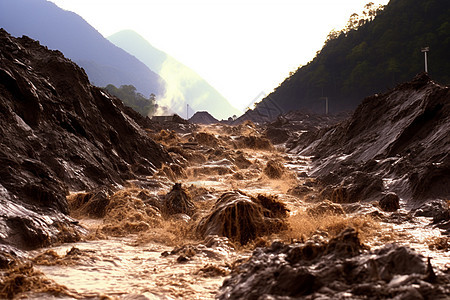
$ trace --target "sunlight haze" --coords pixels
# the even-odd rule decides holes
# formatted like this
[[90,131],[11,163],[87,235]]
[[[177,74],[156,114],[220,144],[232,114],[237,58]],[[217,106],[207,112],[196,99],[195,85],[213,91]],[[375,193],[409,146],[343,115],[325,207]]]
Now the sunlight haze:
[[[368,1],[357,0],[335,1],[326,0],[306,1],[174,1],[105,0],[50,0],[62,8],[77,13],[106,37],[124,29],[132,29],[144,37],[149,43],[172,56],[195,71],[213,86],[233,105],[243,111],[259,96],[270,93],[292,71],[311,60],[322,46],[330,30],[343,28],[352,13],[360,13]],[[377,4],[387,4],[387,0],[373,2]]]

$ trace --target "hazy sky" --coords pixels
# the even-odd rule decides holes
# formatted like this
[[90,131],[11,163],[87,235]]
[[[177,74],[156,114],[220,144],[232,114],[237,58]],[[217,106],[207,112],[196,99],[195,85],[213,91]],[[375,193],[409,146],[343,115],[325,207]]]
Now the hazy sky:
[[[259,95],[270,93],[292,71],[311,60],[321,48],[328,33],[333,29],[342,29],[353,12],[359,13],[370,0],[296,0],[202,0],[195,1],[187,0],[50,0],[62,8],[75,12],[81,16],[105,37],[124,29],[132,29],[142,35],[153,45],[169,54],[197,72],[229,100],[237,109],[244,109]],[[373,3],[387,4],[388,0],[378,0]]]

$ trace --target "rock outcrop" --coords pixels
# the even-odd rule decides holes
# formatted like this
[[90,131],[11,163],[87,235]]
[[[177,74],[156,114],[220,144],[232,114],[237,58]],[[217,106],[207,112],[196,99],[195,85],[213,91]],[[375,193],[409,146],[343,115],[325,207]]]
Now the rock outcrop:
[[[91,85],[84,71],[57,51],[51,51],[28,37],[14,38],[0,28],[0,212],[0,243],[8,244],[24,247],[32,247],[44,245],[49,242],[52,229],[43,232],[28,246],[29,239],[26,235],[32,232],[38,232],[45,227],[54,228],[56,223],[45,216],[53,216],[64,224],[70,224],[69,218],[63,215],[69,213],[66,197],[69,191],[90,190],[99,186],[123,184],[125,180],[141,176],[150,175],[165,162],[170,162],[170,157],[162,147],[150,139],[141,125],[149,125],[151,122],[123,105],[119,99],[107,95],[100,89]],[[24,230],[17,229],[16,222],[23,224]],[[30,211],[36,213],[37,217],[33,216]]]

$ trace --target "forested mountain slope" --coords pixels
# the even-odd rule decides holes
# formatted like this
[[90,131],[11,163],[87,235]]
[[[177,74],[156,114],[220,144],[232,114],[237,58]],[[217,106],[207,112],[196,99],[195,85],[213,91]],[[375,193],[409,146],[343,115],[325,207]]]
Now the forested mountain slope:
[[358,22],[357,16],[352,16],[346,29],[339,32],[332,32],[321,50],[311,62],[296,71],[259,104],[267,108],[268,103],[281,111],[303,109],[324,112],[326,103],[321,97],[328,97],[330,112],[335,112],[353,109],[367,96],[393,88],[397,83],[410,80],[418,73],[424,70],[424,55],[421,51],[422,47],[429,47],[429,74],[436,81],[445,84],[450,83],[450,62],[449,58],[450,48],[450,3],[446,0],[391,0],[383,10],[378,11],[374,19]]

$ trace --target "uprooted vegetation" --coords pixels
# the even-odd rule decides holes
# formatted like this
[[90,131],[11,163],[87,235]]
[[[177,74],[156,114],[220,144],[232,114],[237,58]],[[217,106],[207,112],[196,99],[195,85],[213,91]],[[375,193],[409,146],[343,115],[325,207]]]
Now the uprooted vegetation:
[[216,202],[211,210],[199,223],[197,229],[201,236],[205,237],[211,235],[225,236],[234,241],[244,245],[260,236],[278,232],[287,227],[285,220],[288,210],[283,204],[275,199],[260,195],[256,198],[250,196],[240,191],[233,191],[222,194]]
[[0,280],[1,285],[0,292],[0,298],[5,299],[12,299],[24,297],[26,293],[31,291],[36,294],[49,294],[56,297],[67,296],[72,297],[75,295],[65,287],[60,285],[49,279],[41,272],[35,269],[31,263],[24,263],[13,267],[7,270],[4,275]]

